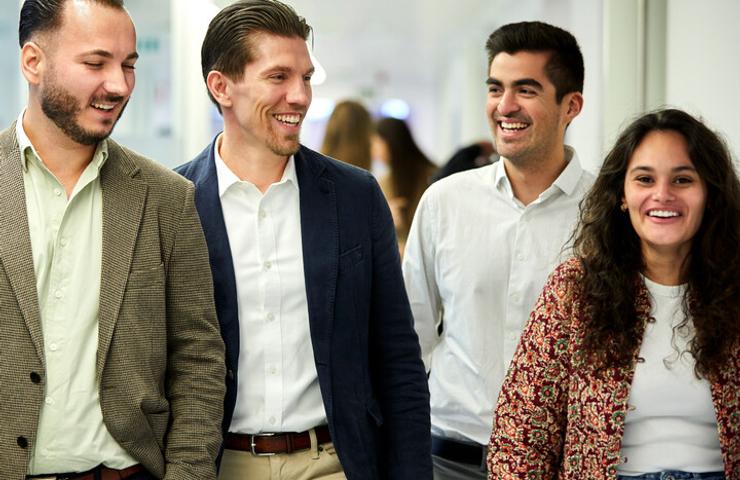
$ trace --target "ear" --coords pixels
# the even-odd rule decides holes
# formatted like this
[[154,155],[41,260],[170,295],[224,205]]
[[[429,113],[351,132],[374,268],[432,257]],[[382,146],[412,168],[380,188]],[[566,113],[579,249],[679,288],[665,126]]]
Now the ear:
[[24,44],[21,50],[20,56],[21,72],[28,82],[32,85],[38,85],[42,77],[46,62],[46,56],[37,43],[30,41]]
[[208,73],[206,78],[206,82],[208,90],[221,107],[232,107],[232,102],[230,96],[229,86],[231,82],[221,71],[213,70]]
[[569,124],[575,117],[579,115],[582,109],[584,100],[583,95],[579,92],[571,92],[564,97],[563,101],[566,105],[567,108],[565,112],[566,120],[566,124]]

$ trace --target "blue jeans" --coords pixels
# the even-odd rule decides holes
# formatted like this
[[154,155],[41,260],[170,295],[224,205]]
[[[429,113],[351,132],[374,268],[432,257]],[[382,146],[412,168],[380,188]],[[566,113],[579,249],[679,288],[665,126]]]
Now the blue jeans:
[[677,471],[663,471],[661,472],[657,472],[634,476],[617,475],[617,480],[725,480],[725,476],[723,472],[716,472],[696,473]]

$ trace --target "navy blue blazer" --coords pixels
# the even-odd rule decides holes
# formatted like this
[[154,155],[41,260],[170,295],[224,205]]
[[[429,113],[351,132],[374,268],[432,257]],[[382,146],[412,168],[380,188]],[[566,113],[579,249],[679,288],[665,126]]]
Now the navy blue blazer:
[[[334,160],[301,146],[294,158],[299,187],[303,256],[311,338],[320,387],[332,439],[347,479],[432,479],[429,396],[426,376],[402,278],[394,228],[389,208],[374,178],[367,172]],[[217,312],[226,349],[227,379],[223,428],[227,433],[235,405],[238,379],[239,329],[236,286],[232,259],[219,196],[213,151],[215,140],[192,161],[178,168],[178,172],[194,182],[196,189],[195,200],[208,245],[213,276]]]

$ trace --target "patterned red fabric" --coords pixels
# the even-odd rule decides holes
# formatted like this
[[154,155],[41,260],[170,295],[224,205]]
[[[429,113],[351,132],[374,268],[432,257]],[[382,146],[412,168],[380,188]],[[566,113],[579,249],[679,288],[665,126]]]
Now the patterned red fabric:
[[[585,360],[583,345],[585,316],[581,290],[582,267],[578,260],[570,259],[559,266],[550,277],[523,332],[521,340],[499,397],[488,455],[489,480],[541,479],[584,480],[615,479],[617,466],[621,463],[620,447],[635,363],[621,368],[597,369]],[[733,347],[733,355],[711,386],[727,480],[740,480],[740,341]],[[643,286],[636,299],[636,308],[643,330],[650,313],[650,304],[647,291]]]

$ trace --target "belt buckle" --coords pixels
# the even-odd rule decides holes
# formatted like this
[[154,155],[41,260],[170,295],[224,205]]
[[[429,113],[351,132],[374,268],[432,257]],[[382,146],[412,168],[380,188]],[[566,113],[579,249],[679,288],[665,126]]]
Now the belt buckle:
[[250,446],[252,455],[263,457],[276,455],[276,452],[257,453],[255,449],[256,445],[255,440],[256,437],[271,437],[277,435],[274,433],[261,433],[257,434],[252,434],[250,437]]

